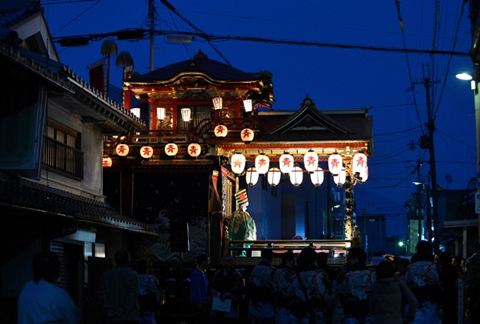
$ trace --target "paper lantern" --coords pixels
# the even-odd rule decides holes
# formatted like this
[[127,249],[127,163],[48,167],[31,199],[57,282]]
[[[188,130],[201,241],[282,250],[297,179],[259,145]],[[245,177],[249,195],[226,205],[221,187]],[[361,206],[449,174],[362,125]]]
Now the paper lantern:
[[367,158],[365,154],[361,153],[358,153],[354,155],[352,161],[352,171],[354,175],[359,174],[365,172],[365,170],[367,167]]
[[198,157],[201,153],[201,146],[197,143],[190,143],[187,149],[188,153],[191,157]]
[[294,159],[292,155],[288,154],[284,154],[280,157],[279,162],[279,167],[283,174],[289,174],[292,170],[294,166]]
[[241,174],[245,168],[246,160],[245,156],[239,153],[235,153],[231,158],[231,163],[230,161],[232,171],[236,174]]
[[140,154],[143,158],[147,159],[152,157],[153,155],[153,148],[150,146],[142,146],[140,150]]
[[216,126],[214,130],[214,133],[216,137],[224,137],[228,134],[228,130],[226,126],[222,124],[220,124]]
[[165,118],[166,112],[166,108],[160,107],[158,108],[157,109],[157,119],[162,120],[166,119]]
[[343,169],[337,174],[333,175],[333,179],[337,187],[342,187],[346,180],[346,173],[345,169]]
[[281,172],[279,168],[273,167],[268,171],[267,178],[268,182],[272,187],[276,187],[280,181],[281,176]]
[[368,178],[369,174],[368,170],[368,166],[361,172],[360,173],[358,180],[362,183],[366,182],[366,181]]
[[223,102],[222,97],[216,97],[212,99],[213,105],[215,110],[219,110],[222,109],[223,105]]
[[315,171],[310,174],[310,177],[313,184],[317,187],[321,186],[324,180],[324,172],[322,168],[318,167],[317,167]]
[[116,154],[119,156],[127,156],[129,152],[129,146],[125,144],[120,144],[116,146]]
[[298,166],[294,166],[292,170],[289,174],[290,180],[294,187],[297,187],[302,183],[303,179],[303,170]]
[[252,104],[252,100],[250,99],[248,99],[243,101],[244,105],[244,108],[245,112],[251,112],[253,108]]
[[343,162],[342,158],[339,154],[335,153],[335,154],[330,155],[328,159],[328,164],[329,170],[332,174],[333,175],[339,174],[343,167]]
[[165,153],[169,156],[175,156],[178,152],[178,146],[174,143],[168,143],[165,147]]
[[306,170],[310,173],[314,172],[317,168],[318,164],[318,156],[315,152],[311,151],[308,151],[304,156],[304,166]]
[[107,158],[103,158],[103,167],[111,167],[112,165],[112,159],[109,157],[105,157]]
[[246,128],[241,131],[241,137],[242,141],[246,142],[247,143],[251,142],[254,138],[254,134],[253,130],[249,129],[250,128]]
[[258,155],[255,159],[255,167],[258,173],[258,174],[263,175],[267,173],[269,169],[269,159],[267,155],[261,154],[262,155]]
[[245,174],[246,178],[246,182],[249,187],[253,187],[258,181],[259,175],[255,168],[256,167],[251,167],[247,169]]
[[189,108],[182,108],[181,111],[182,120],[185,122],[189,122],[190,120],[191,113],[191,109]]

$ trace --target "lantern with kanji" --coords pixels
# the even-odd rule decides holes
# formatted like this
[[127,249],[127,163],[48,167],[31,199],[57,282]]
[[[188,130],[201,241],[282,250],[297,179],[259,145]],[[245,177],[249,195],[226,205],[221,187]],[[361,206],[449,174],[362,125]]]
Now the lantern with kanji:
[[281,156],[279,160],[279,167],[282,173],[287,174],[289,174],[292,170],[294,166],[294,160],[293,156],[287,153]]
[[190,143],[187,149],[188,150],[188,154],[192,157],[198,157],[201,153],[201,146],[197,143]]
[[314,151],[310,150],[304,156],[304,166],[306,170],[310,173],[314,172],[316,169],[318,165],[318,156]]
[[111,167],[112,165],[112,159],[109,157],[104,157],[103,160],[103,167]]
[[241,174],[245,168],[246,160],[245,156],[240,153],[235,153],[231,158],[231,163],[230,161],[232,171],[236,174]]
[[241,138],[245,143],[249,143],[250,142],[254,139],[254,134],[253,130],[249,129],[250,128],[246,128],[241,131]]
[[361,153],[358,153],[353,156],[352,165],[352,170],[353,174],[357,176],[360,174],[364,173],[367,167],[367,158],[365,154]]
[[259,175],[264,175],[268,172],[269,168],[269,157],[263,154],[259,154],[255,159],[255,167]]
[[343,161],[341,155],[335,153],[331,155],[330,155],[328,159],[328,164],[329,170],[333,176],[339,174],[343,167]]
[[122,144],[117,145],[116,148],[116,154],[119,156],[127,156],[129,152],[129,146],[121,143]]
[[165,154],[169,156],[175,156],[178,152],[178,146],[174,143],[168,143],[165,147]]
[[222,124],[218,124],[214,129],[214,133],[216,137],[221,137],[221,138],[225,137],[228,133],[228,130],[226,126]]
[[142,157],[143,158],[147,159],[152,157],[153,155],[153,148],[150,146],[142,146],[140,150],[140,154]]

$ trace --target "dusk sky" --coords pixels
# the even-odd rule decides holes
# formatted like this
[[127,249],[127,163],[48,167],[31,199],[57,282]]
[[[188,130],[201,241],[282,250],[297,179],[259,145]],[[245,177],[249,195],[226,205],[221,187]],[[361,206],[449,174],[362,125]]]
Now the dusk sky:
[[[423,81],[428,77],[432,82],[433,91],[431,98],[437,131],[434,138],[437,167],[437,183],[445,189],[466,189],[470,179],[476,176],[476,150],[473,94],[469,83],[455,78],[455,74],[463,70],[472,71],[472,61],[468,55],[471,39],[468,3],[460,0],[442,0],[435,15],[435,1],[409,0],[396,2],[392,0],[340,1],[323,0],[315,1],[213,1],[169,0],[175,9],[191,23],[187,23],[158,0],[156,0],[155,30],[162,30],[205,33],[212,36],[234,36],[261,38],[279,41],[298,41],[320,44],[325,46],[276,44],[272,42],[239,41],[235,40],[212,41],[213,46],[200,37],[189,44],[170,43],[164,35],[155,37],[154,58],[155,68],[190,59],[201,49],[210,58],[233,66],[245,72],[269,71],[273,73],[275,102],[272,109],[296,111],[307,94],[313,100],[319,110],[370,108],[369,114],[373,116],[374,134],[374,154],[369,160],[369,178],[366,184],[355,186],[355,200],[362,211],[365,206],[368,213],[405,214],[404,203],[416,189],[412,182],[418,178],[415,169],[418,158],[424,161],[421,171],[422,180],[429,181],[429,153],[417,145],[427,120],[426,90]],[[149,29],[148,0],[42,1],[51,33],[55,37],[108,33],[129,28]],[[101,59],[102,39],[80,47],[57,47],[61,61],[88,83],[88,65]],[[135,70],[142,74],[149,71],[150,59],[150,43],[147,39],[136,41],[117,41],[119,52],[126,51],[133,55]],[[120,86],[122,69],[112,62],[110,77],[112,85]],[[443,53],[430,55],[432,48]],[[399,17],[404,21],[402,30]]]

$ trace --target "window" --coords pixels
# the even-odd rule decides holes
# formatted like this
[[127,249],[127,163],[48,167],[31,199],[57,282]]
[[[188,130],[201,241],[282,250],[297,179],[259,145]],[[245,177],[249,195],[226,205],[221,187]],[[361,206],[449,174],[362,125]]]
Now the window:
[[44,147],[42,166],[48,170],[60,173],[64,175],[77,179],[83,179],[83,153],[80,149],[80,134],[59,123],[49,119],[45,130]]

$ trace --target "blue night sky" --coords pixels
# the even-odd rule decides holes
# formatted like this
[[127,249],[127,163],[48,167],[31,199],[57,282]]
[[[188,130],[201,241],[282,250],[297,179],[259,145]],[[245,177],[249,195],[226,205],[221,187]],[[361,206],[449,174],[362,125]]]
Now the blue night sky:
[[[469,82],[457,80],[454,75],[462,70],[473,70],[470,56],[405,52],[401,49],[429,51],[433,48],[439,51],[468,53],[471,45],[470,22],[468,16],[468,2],[447,0],[439,1],[438,14],[435,14],[435,2],[422,0],[401,0],[399,9],[393,1],[327,1],[229,1],[211,0],[207,1],[169,0],[177,11],[199,30],[196,30],[156,0],[155,30],[202,32],[215,36],[237,36],[346,45],[346,47],[285,45],[263,42],[225,40],[212,42],[213,47],[201,37],[189,44],[171,43],[163,36],[155,37],[154,68],[189,59],[201,49],[209,58],[225,63],[223,56],[235,67],[246,72],[272,71],[275,99],[274,110],[297,110],[307,93],[320,110],[370,108],[374,126],[374,154],[369,160],[369,178],[366,184],[355,186],[355,199],[362,212],[366,206],[368,213],[385,213],[393,216],[405,213],[404,203],[416,189],[412,182],[418,178],[415,169],[418,158],[425,161],[421,169],[422,180],[429,181],[429,153],[416,146],[427,120],[426,90],[422,82],[427,77],[434,82],[431,97],[437,130],[434,137],[437,166],[437,182],[442,188],[466,189],[469,180],[476,175],[475,125],[473,95]],[[56,1],[43,1],[47,21],[54,37],[107,33],[129,28],[149,29],[148,0]],[[57,44],[60,60],[88,82],[88,65],[101,59],[102,39],[81,47],[64,48]],[[134,59],[135,71],[145,73],[149,71],[150,59],[150,41],[146,39],[138,41],[117,41],[119,51],[128,51]],[[122,69],[112,63],[110,76],[112,85],[120,86]],[[359,47],[385,48],[389,50],[366,50]],[[403,21],[404,33],[400,28],[399,13]],[[445,181],[447,174],[451,175],[452,182]]]

